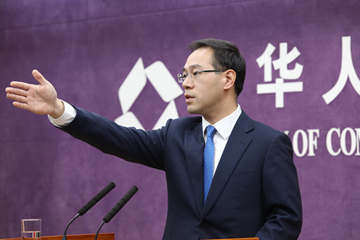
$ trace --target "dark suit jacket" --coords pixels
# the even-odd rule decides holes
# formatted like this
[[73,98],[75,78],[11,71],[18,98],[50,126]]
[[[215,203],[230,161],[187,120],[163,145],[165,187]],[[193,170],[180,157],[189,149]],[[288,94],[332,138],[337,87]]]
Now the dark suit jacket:
[[293,162],[291,141],[285,134],[253,120],[242,112],[230,136],[213,179],[205,206],[203,202],[203,157],[204,141],[202,132],[201,117],[191,117],[168,120],[166,126],[158,130],[145,131],[122,127],[107,119],[82,109],[77,108],[77,115],[73,122],[61,129],[92,145],[105,153],[115,155],[126,160],[166,171],[168,194],[168,214],[163,239],[170,240],[190,240],[212,238],[232,238],[257,236],[262,240],[286,240],[297,239],[302,225],[302,211],[299,187],[296,169]]

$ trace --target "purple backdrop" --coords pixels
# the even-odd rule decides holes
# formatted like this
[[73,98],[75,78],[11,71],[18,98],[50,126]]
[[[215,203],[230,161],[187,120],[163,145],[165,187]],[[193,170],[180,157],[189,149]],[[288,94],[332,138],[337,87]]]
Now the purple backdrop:
[[[186,46],[193,40],[210,37],[225,39],[236,43],[247,60],[247,74],[244,91],[239,98],[240,105],[251,117],[287,133],[293,141],[295,153],[294,160],[298,170],[304,213],[304,223],[300,239],[357,239],[360,234],[360,148],[359,102],[360,98],[360,2],[353,0],[315,0],[311,1],[279,0],[176,1],[160,0],[149,1],[145,0],[100,1],[96,0],[1,0],[0,5],[0,89],[5,89],[13,79],[35,83],[30,72],[36,68],[56,86],[60,98],[114,120],[123,114],[118,95],[118,90],[140,57],[145,68],[160,60],[174,77],[181,70],[189,53]],[[43,218],[43,235],[61,235],[68,221],[75,215],[77,210],[110,182],[114,181],[117,187],[90,211],[70,226],[68,234],[94,233],[107,213],[131,186],[138,185],[139,191],[114,219],[103,227],[101,232],[115,232],[117,239],[160,239],[165,224],[167,201],[164,172],[129,163],[103,153],[55,129],[48,121],[46,116],[39,116],[13,107],[3,93],[0,99],[0,238],[20,237],[20,218]],[[159,90],[147,80],[146,85],[135,99],[128,111],[133,113],[145,129],[152,129],[168,104],[159,95]],[[179,117],[187,116],[185,100],[180,95],[174,101]]]

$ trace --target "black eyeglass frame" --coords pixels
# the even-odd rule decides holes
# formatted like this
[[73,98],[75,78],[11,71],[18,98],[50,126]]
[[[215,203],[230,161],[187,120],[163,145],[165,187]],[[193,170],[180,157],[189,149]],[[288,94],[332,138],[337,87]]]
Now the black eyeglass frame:
[[185,81],[186,77],[189,77],[191,79],[198,79],[199,77],[199,73],[210,72],[224,72],[228,70],[222,69],[214,69],[212,70],[198,70],[191,74],[187,73],[185,73],[186,75],[184,76],[184,72],[182,75],[181,73],[177,74],[177,78],[179,83],[183,83]]

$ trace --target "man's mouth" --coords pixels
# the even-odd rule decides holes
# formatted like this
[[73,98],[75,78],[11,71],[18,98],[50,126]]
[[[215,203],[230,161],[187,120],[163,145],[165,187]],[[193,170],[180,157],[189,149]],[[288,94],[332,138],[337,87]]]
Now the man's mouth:
[[194,97],[192,95],[188,94],[184,94],[184,96],[186,100],[186,102],[191,101]]

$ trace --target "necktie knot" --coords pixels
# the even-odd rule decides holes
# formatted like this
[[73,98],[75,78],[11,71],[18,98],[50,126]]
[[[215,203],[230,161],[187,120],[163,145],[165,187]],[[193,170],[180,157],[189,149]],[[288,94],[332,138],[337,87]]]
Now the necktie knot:
[[215,127],[211,125],[210,124],[207,128],[207,137],[213,139],[214,135],[215,135],[216,131]]

